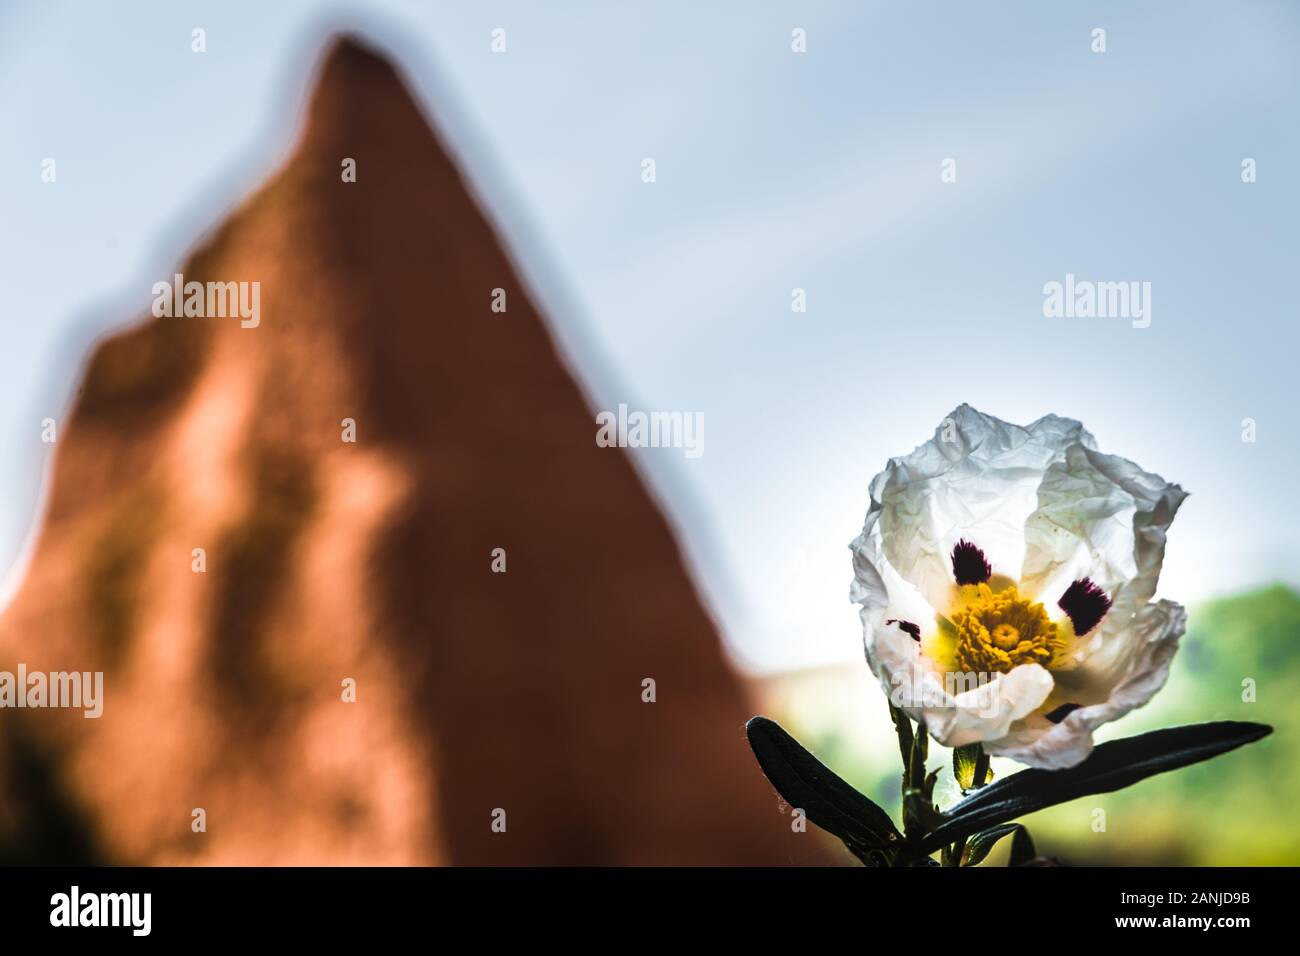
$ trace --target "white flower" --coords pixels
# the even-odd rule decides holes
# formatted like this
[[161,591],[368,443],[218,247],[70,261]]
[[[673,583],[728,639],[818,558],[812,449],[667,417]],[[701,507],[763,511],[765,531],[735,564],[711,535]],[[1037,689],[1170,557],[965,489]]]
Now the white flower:
[[905,457],[892,459],[870,485],[871,502],[862,533],[852,542],[855,575],[850,599],[861,606],[867,661],[891,699],[947,747],[982,742],[988,752],[1047,769],[1071,767],[1089,756],[1093,729],[1146,703],[1164,683],[1187,618],[1180,604],[1153,600],[1165,549],[1166,531],[1187,493],[1127,460],[1098,452],[1094,439],[1078,422],[1049,415],[1026,427],[1011,425],[962,404],[939,426],[933,438]]

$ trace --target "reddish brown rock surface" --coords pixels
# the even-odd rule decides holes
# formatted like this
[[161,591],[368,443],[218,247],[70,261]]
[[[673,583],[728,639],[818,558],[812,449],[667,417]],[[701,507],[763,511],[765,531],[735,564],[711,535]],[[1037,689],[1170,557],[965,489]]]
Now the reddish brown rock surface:
[[[347,40],[328,53],[296,154],[180,268],[187,280],[260,281],[261,327],[243,330],[234,318],[153,318],[99,345],[60,437],[43,529],[24,585],[0,622],[0,669],[105,671],[105,714],[97,721],[64,711],[0,711],[0,854],[15,860],[230,864],[359,863],[732,864],[820,861],[818,836],[794,833],[744,743],[748,705],[661,514],[623,451],[595,446],[593,416],[482,212],[391,66]],[[357,159],[358,183],[340,182],[341,158]],[[508,573],[490,573],[491,549],[506,548]],[[508,314],[488,310],[495,287],[507,289]],[[343,678],[356,678],[358,702],[340,701]],[[357,443],[340,441],[342,419],[356,419]],[[207,833],[191,832],[192,809],[205,808]],[[206,549],[206,574],[191,570],[193,548]],[[657,681],[657,703],[640,699],[645,677]],[[493,809],[506,810],[506,833],[491,832]]]

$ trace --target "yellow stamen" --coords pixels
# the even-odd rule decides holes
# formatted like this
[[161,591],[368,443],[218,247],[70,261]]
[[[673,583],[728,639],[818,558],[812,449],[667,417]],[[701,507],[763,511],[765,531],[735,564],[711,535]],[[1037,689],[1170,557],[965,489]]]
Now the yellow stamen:
[[957,670],[968,673],[1005,673],[1022,664],[1036,663],[1049,668],[1065,648],[1065,641],[1041,604],[1020,597],[1015,586],[1009,586],[996,593],[986,584],[962,587],[963,605],[950,617],[956,632]]

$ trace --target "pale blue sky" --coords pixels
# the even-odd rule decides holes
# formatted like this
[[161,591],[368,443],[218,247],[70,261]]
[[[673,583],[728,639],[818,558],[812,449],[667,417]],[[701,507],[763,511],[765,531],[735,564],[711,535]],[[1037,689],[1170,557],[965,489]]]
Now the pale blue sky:
[[[1162,594],[1185,602],[1278,578],[1300,584],[1293,492],[1300,460],[1294,384],[1299,318],[1292,282],[1300,206],[1300,9],[1288,2],[1148,4],[565,3],[392,0],[365,3],[0,0],[0,286],[6,304],[0,378],[0,568],[20,568],[46,456],[39,420],[62,413],[90,342],[148,308],[150,287],[286,154],[314,57],[330,27],[354,27],[393,52],[444,129],[545,305],[595,404],[703,412],[706,454],[695,460],[662,448],[638,456],[673,517],[726,633],[742,659],[761,668],[858,658],[861,638],[847,596],[848,548],[867,508],[867,484],[889,456],[911,450],[960,401],[1022,423],[1050,411],[1084,420],[1106,450],[1129,456],[1193,492],[1172,530]],[[1042,285],[1065,277],[1152,282],[1153,325],[1138,331],[1123,321],[1043,318]],[[808,53],[790,53],[791,28],[807,29]],[[208,53],[190,53],[192,27],[207,29]],[[489,33],[505,27],[509,53],[491,54]],[[792,287],[807,289],[809,312],[790,312]],[[640,182],[641,158],[656,158],[658,183]],[[1260,181],[1243,185],[1240,161],[1255,157]],[[1091,28],[1107,29],[1107,53],[1090,52]],[[58,161],[58,183],[40,182],[42,158]],[[1258,443],[1240,441],[1242,418],[1258,420]],[[958,182],[940,183],[943,158],[957,159]]]

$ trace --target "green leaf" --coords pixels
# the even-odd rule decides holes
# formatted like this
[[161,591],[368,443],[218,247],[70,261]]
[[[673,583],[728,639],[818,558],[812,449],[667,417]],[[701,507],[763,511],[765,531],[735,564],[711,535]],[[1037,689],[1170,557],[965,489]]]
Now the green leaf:
[[952,866],[959,866],[964,857],[967,843],[966,838],[962,838],[949,845],[945,845],[944,851],[948,856],[948,862],[943,865]]
[[926,776],[922,790],[923,794],[927,801],[933,802],[933,792],[941,769],[937,767]]
[[1034,858],[1036,853],[1032,839],[1024,826],[1016,823],[1007,823],[978,833],[971,837],[961,861],[961,866],[975,866],[984,860],[997,842],[1006,835],[1015,833],[1008,866],[1020,866]]
[[973,744],[958,747],[953,749],[953,773],[959,788],[964,791],[970,790],[974,785],[976,763],[979,755],[982,751],[982,747],[978,742]]
[[1013,839],[1008,865],[1013,867],[1022,866],[1028,863],[1037,856],[1037,851],[1028,830],[1024,827],[1020,826]]
[[993,779],[989,759],[980,742],[976,743],[955,748],[953,752],[953,772],[958,785],[963,792],[983,786]]
[[1273,731],[1270,726],[1246,722],[1222,721],[1160,730],[1099,745],[1087,759],[1071,769],[1052,771],[1033,769],[1019,772],[978,790],[948,811],[946,821],[929,834],[922,844],[922,851],[931,853],[961,837],[971,835],[1035,811],[1087,795],[1118,790],[1153,775],[1203,761],[1260,739]]
[[904,830],[913,845],[941,823],[944,817],[931,798],[923,789],[908,788],[903,791],[902,808]]
[[910,755],[905,765],[905,778],[907,787],[915,789],[923,789],[926,773],[925,764],[928,754],[928,733],[924,721],[919,721],[916,730]]
[[886,812],[827,768],[776,723],[764,717],[754,717],[745,725],[748,740],[763,771],[783,799],[793,807],[802,809],[809,820],[842,840],[854,855],[869,865],[877,861],[871,857],[883,851],[891,856],[901,843],[901,835]]

